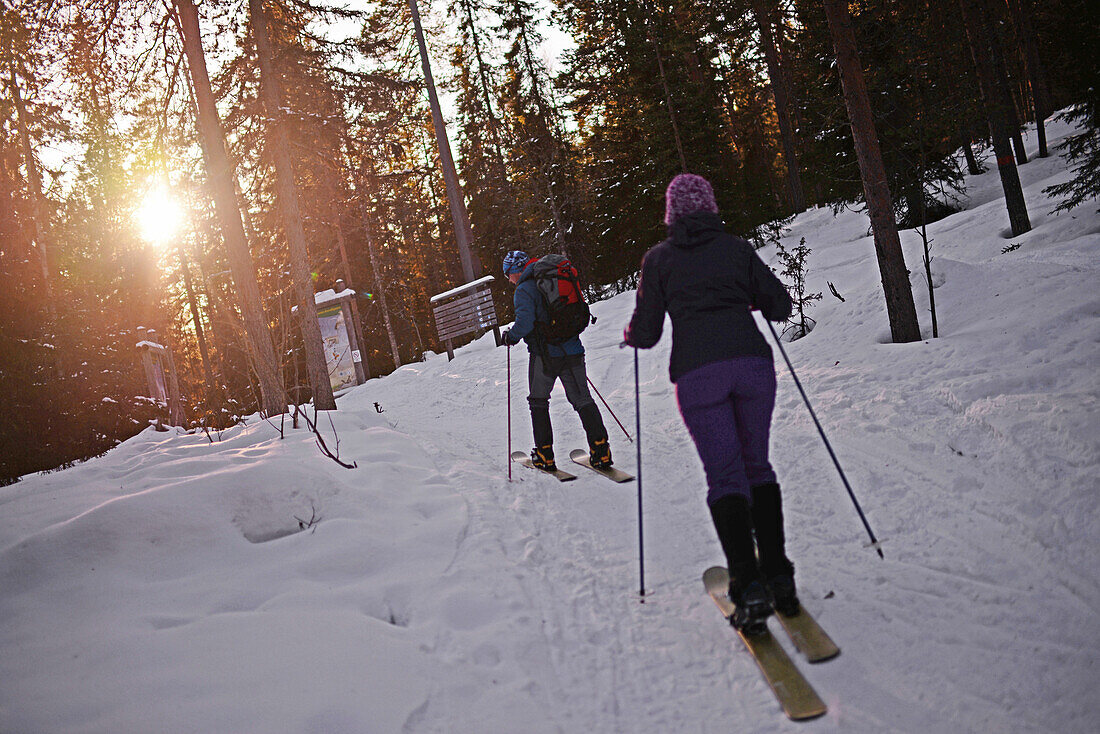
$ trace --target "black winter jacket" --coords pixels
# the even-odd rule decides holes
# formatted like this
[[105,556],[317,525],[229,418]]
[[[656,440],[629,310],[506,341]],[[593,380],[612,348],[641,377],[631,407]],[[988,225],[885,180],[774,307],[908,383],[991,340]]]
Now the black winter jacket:
[[669,237],[648,251],[644,257],[634,313],[624,335],[627,344],[640,348],[651,348],[661,337],[666,312],[671,316],[673,330],[669,377],[675,382],[685,373],[709,363],[742,356],[772,357],[772,350],[756,326],[750,308],[757,308],[770,321],[785,321],[792,312],[792,302],[783,284],[763,262],[747,241],[726,232],[725,225],[717,215],[703,212],[680,217],[669,229]]

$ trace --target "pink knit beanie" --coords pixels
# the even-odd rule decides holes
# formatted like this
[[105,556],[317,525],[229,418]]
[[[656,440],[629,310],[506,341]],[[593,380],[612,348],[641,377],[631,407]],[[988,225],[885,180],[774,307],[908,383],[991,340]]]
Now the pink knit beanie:
[[711,184],[701,176],[693,174],[679,174],[673,178],[666,191],[666,210],[665,221],[666,225],[671,225],[682,216],[700,212],[718,213],[718,209]]

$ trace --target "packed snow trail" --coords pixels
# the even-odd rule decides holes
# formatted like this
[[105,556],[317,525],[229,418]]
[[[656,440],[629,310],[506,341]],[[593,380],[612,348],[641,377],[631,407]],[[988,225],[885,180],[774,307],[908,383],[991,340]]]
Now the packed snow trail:
[[[723,559],[705,507],[703,475],[667,378],[669,336],[641,358],[647,597],[638,599],[636,484],[617,485],[584,470],[568,484],[517,467],[508,482],[505,351],[488,336],[457,351],[453,363],[438,355],[348,392],[332,416],[348,471],[320,455],[310,434],[258,421],[214,435],[144,432],[97,460],[0,489],[0,732],[593,732],[1093,732],[1100,728],[1092,701],[1097,684],[1100,594],[1098,526],[1100,298],[1095,295],[1100,219],[1091,209],[1058,216],[1040,190],[1070,176],[1056,156],[1021,168],[1034,231],[1008,240],[995,170],[969,180],[970,208],[929,227],[941,338],[891,345],[865,215],[814,210],[797,217],[784,243],[810,245],[808,289],[827,293],[811,312],[819,325],[809,337],[785,346],[884,549],[885,562],[874,554],[788,373],[777,358],[779,386],[771,454],[785,493],[788,543],[804,602],[845,652],[826,664],[809,666],[786,647],[830,709],[808,724],[787,722],[755,667],[700,587],[699,574]],[[589,375],[627,427],[633,428],[633,359],[617,346],[634,301],[628,293],[593,305],[599,321],[584,334]],[[583,431],[559,389],[550,401],[558,455],[583,445]],[[523,352],[513,352],[513,448],[529,448]],[[902,233],[922,326],[930,337],[917,233]],[[608,419],[616,465],[635,474],[634,448]],[[1050,124],[1052,146],[1067,129]]]

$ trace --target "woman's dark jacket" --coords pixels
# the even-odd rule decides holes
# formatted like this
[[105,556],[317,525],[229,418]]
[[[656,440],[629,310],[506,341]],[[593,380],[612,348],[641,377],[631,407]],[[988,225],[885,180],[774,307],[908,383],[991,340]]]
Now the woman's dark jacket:
[[783,284],[763,262],[747,241],[728,233],[718,215],[702,212],[681,217],[668,229],[669,237],[648,251],[644,257],[634,313],[624,335],[627,344],[640,348],[651,348],[661,337],[666,312],[670,315],[673,329],[670,374],[673,383],[688,371],[713,362],[744,356],[772,357],[772,350],[756,326],[750,309],[756,308],[770,321],[785,321],[792,312],[792,302]]

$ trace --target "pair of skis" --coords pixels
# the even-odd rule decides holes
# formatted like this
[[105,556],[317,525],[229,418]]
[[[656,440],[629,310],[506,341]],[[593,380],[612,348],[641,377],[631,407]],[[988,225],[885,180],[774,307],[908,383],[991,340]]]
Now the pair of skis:
[[[633,480],[634,476],[618,469],[614,466],[603,468],[593,467],[590,463],[588,452],[583,449],[575,449],[569,453],[572,461],[618,483],[625,483]],[[557,469],[553,471],[541,469],[535,466],[528,455],[521,451],[516,451],[511,454],[511,460],[522,464],[528,467],[556,477],[560,481],[569,481],[577,479],[576,475]]]
[[[827,712],[827,707],[770,631],[750,636],[738,630],[738,635],[755,661],[785,714],[792,720],[805,720],[819,717]],[[796,615],[786,615],[777,612],[775,616],[799,652],[812,664],[835,658],[841,651],[805,608],[801,608]],[[710,567],[703,573],[703,580],[707,591],[727,620],[734,613],[734,606],[728,597],[729,577],[728,570],[723,567]],[[576,463],[619,483],[631,481],[633,476],[614,467],[598,468],[590,466],[588,452],[577,448],[570,453],[570,458]],[[577,476],[561,470],[547,471],[534,466],[528,454],[518,451],[511,455],[512,460],[556,477],[561,481],[575,480]]]
[[[750,636],[738,630],[738,635],[757,664],[786,715],[793,720],[804,720],[818,717],[826,713],[827,707],[770,631]],[[804,607],[795,615],[785,615],[777,612],[776,616],[798,651],[811,663],[823,662],[837,656],[840,650]],[[727,619],[733,614],[734,606],[728,597],[729,575],[725,567],[711,567],[704,572],[703,579],[706,590]]]

